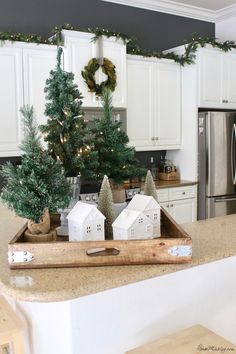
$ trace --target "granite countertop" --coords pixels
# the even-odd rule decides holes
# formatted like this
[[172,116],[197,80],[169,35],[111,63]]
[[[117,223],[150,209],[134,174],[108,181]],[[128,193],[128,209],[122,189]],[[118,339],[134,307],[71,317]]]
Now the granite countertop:
[[155,184],[157,188],[157,189],[166,188],[177,187],[188,186],[195,185],[199,182],[194,181],[182,180],[177,180],[169,181],[161,180],[157,180],[156,179]]
[[19,300],[28,301],[47,302],[67,300],[84,296],[151,278],[170,273],[231,256],[236,255],[236,214],[187,224],[183,226],[192,238],[193,242],[193,259],[191,263],[186,264],[131,266],[92,267],[49,269],[34,269],[10,270],[7,261],[7,244],[14,236],[19,229],[26,221],[16,216],[0,203],[0,290],[5,292],[10,295]]

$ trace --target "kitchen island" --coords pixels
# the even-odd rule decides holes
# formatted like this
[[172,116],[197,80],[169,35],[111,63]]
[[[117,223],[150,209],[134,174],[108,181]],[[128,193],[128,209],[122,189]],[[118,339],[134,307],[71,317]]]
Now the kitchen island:
[[196,323],[201,323],[236,344],[236,287],[235,283],[236,271],[236,215],[228,216],[182,225],[193,239],[193,260],[190,264],[99,267],[56,269],[40,269],[10,270],[7,263],[7,243],[26,221],[17,217],[4,206],[0,204],[0,288],[3,293],[15,299],[15,306],[25,317],[32,332],[30,354],[47,354],[51,352],[59,354],[121,354],[127,350]]

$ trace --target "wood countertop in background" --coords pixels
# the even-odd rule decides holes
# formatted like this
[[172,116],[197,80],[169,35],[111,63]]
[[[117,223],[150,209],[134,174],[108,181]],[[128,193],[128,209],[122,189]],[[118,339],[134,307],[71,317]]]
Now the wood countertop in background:
[[19,229],[25,222],[25,220],[16,216],[4,206],[0,203],[0,290],[19,300],[27,301],[44,302],[62,301],[89,295],[97,293],[106,290],[130,284],[140,281],[156,277],[225,258],[236,255],[236,214],[187,224],[186,223],[183,227],[193,239],[193,261],[189,264],[175,264],[169,265],[163,264],[159,265],[91,267],[50,269],[34,269],[10,270],[7,261],[7,247],[9,240],[11,240]]

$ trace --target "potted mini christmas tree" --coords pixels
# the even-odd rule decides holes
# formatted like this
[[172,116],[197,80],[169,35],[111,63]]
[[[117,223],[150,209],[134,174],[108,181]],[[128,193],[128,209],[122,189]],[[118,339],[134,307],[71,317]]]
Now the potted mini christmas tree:
[[113,188],[113,198],[114,202],[123,202],[125,197],[123,186],[123,181],[133,177],[140,177],[146,175],[146,170],[143,168],[135,157],[135,149],[127,145],[129,141],[127,134],[121,129],[121,122],[114,122],[112,119],[112,97],[109,89],[104,89],[101,97],[103,108],[103,114],[101,118],[94,118],[91,130],[94,137],[94,148],[98,155],[98,159],[99,163],[97,176],[98,180],[102,180],[103,176],[106,175],[113,180],[112,186]]
[[23,151],[21,165],[15,166],[9,162],[1,168],[1,174],[6,180],[6,184],[3,189],[1,194],[1,198],[8,206],[12,210],[18,215],[28,219],[28,229],[25,234],[25,241],[38,242],[48,241],[54,239],[55,232],[50,230],[50,219],[49,212],[56,212],[58,208],[63,208],[67,206],[70,200],[71,195],[70,186],[66,179],[60,162],[55,160],[42,148],[38,134],[38,131],[33,118],[33,107],[26,106],[21,109],[25,131],[25,138],[20,149]]
[[86,123],[84,122],[82,107],[82,96],[77,85],[73,81],[75,75],[71,72],[67,72],[62,69],[61,64],[62,48],[58,48],[57,57],[57,64],[55,70],[50,71],[50,76],[47,80],[45,89],[47,102],[45,112],[46,116],[48,117],[47,124],[39,126],[44,135],[44,139],[48,145],[48,149],[52,157],[61,161],[65,171],[65,175],[75,184],[80,174],[86,180],[96,180],[96,169],[98,164],[97,155],[93,148],[92,138]]

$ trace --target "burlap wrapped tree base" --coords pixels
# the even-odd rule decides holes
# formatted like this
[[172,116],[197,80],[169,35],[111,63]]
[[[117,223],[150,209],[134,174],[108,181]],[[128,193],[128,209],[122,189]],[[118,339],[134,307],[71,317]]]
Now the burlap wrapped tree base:
[[50,217],[48,209],[46,209],[44,214],[41,219],[39,223],[35,223],[31,220],[28,221],[28,228],[25,232],[24,234],[24,238],[25,242],[47,242],[52,241],[56,239],[56,231],[54,230],[50,230]]

